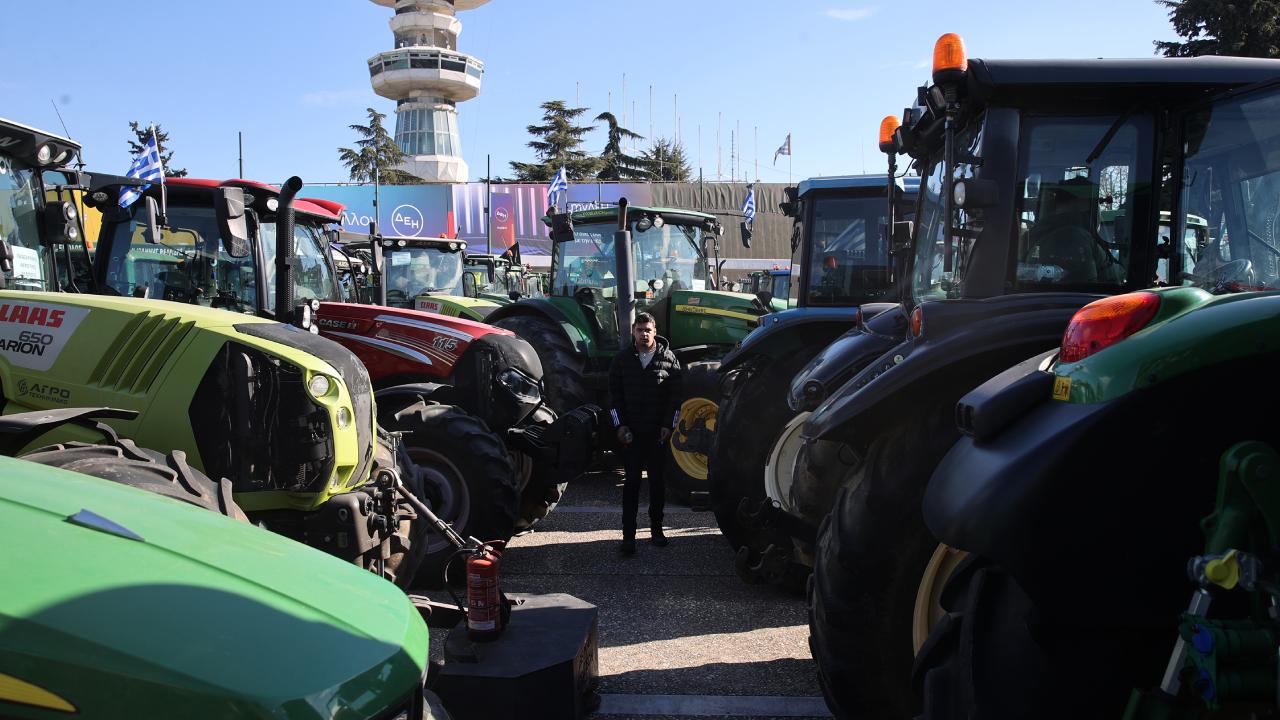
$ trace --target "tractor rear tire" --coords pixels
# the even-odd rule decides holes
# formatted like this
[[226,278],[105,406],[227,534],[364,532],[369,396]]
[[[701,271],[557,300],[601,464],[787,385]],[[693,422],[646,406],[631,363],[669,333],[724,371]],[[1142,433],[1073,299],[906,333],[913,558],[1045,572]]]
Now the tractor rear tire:
[[[451,524],[461,537],[475,537],[482,541],[509,540],[514,532],[518,505],[517,481],[511,460],[501,439],[490,431],[483,421],[455,406],[416,400],[405,406],[379,408],[379,425],[389,431],[402,433],[401,446],[421,473],[427,503],[440,518]],[[447,568],[450,582],[460,580],[463,572],[461,559],[452,561],[455,548],[432,528],[428,530],[425,555],[414,576],[413,587],[443,587]]]
[[548,318],[529,315],[518,315],[497,320],[493,325],[509,330],[532,345],[541,363],[546,404],[558,414],[568,412],[592,400],[584,380],[585,367],[583,358],[577,353],[561,329]]
[[[515,527],[517,532],[527,531],[552,511],[560,501],[569,483],[567,479],[558,483],[559,478],[546,477],[546,472],[534,465],[531,469],[531,473],[527,483],[520,489],[520,505]],[[539,406],[530,422],[546,425],[554,423],[557,417],[555,413],[545,406]]]
[[682,372],[681,396],[676,406],[680,413],[678,424],[670,438],[665,456],[664,482],[668,496],[678,503],[689,504],[691,491],[708,491],[708,470],[709,446],[706,453],[678,449],[677,445],[689,441],[697,442],[700,434],[710,434],[711,438],[702,438],[708,445],[715,434],[717,417],[721,398],[719,367],[719,361],[691,362]]
[[829,706],[837,716],[910,717],[916,713],[910,683],[913,649],[912,632],[915,602],[920,580],[937,543],[925,527],[921,513],[922,494],[934,468],[958,437],[950,404],[938,402],[925,407],[904,422],[883,430],[872,442],[857,482],[846,481],[818,533],[813,576],[809,586],[810,648],[819,670],[819,679]]
[[753,504],[766,499],[765,468],[781,432],[796,415],[787,404],[786,398],[792,378],[809,359],[803,355],[797,358],[773,360],[759,356],[746,371],[750,377],[737,385],[738,391],[723,399],[717,421],[717,432],[713,441],[708,482],[713,510],[722,533],[737,553],[744,547],[757,555],[770,545],[791,546],[790,537],[776,530],[747,528],[738,521],[737,510],[743,499]]
[[21,456],[25,460],[119,483],[185,502],[246,523],[248,518],[232,497],[232,485],[228,479],[214,480],[187,464],[185,452],[175,451],[166,454],[139,447],[130,440],[123,439],[111,444],[93,444],[73,442],[44,447]]

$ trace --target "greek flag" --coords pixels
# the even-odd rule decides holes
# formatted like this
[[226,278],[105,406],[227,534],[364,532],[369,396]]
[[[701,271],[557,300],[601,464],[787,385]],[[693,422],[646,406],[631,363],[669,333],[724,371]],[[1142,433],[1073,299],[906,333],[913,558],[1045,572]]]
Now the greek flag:
[[756,214],[756,205],[754,195],[754,185],[748,185],[748,192],[741,209],[747,228],[751,228]]
[[567,194],[569,185],[564,167],[562,166],[550,182],[548,189],[548,203],[553,207],[557,207],[561,192]]
[[791,156],[791,139],[789,133],[784,141],[784,142],[775,152],[773,162],[775,166],[779,155]]
[[120,207],[127,208],[140,197],[144,191],[150,187],[150,182],[159,182],[163,185],[163,167],[157,145],[153,127],[152,133],[141,151],[134,159],[126,175],[131,178],[137,178],[150,181],[147,185],[140,187],[129,187],[121,189],[119,200]]

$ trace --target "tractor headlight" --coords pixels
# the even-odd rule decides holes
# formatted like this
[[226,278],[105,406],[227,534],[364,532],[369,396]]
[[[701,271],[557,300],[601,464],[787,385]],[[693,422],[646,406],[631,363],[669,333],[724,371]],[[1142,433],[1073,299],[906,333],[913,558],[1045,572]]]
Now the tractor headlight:
[[340,407],[337,412],[336,418],[337,424],[340,429],[345,429],[349,427],[351,423],[352,417],[351,411],[345,407]]
[[52,144],[47,143],[40,146],[37,151],[36,160],[38,165],[43,166],[49,165],[53,158],[54,153]]
[[308,389],[314,398],[318,399],[328,395],[332,387],[332,382],[327,376],[320,374],[312,375],[312,377],[308,384]]
[[498,375],[498,380],[508,390],[521,399],[531,402],[538,402],[541,398],[541,389],[539,383],[528,375],[515,368],[508,368]]

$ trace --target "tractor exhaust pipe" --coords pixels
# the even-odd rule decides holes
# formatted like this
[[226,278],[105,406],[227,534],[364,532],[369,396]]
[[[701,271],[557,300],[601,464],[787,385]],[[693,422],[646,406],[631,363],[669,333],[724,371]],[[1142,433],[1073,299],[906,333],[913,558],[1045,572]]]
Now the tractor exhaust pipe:
[[629,335],[634,317],[634,273],[632,253],[632,239],[627,220],[628,199],[620,198],[618,205],[618,228],[614,235],[615,267],[617,298],[617,322],[620,335]]
[[294,267],[296,263],[296,250],[294,240],[295,217],[293,203],[296,196],[303,186],[303,181],[297,176],[292,176],[284,184],[278,199],[279,204],[276,223],[277,238],[276,259],[276,319],[287,322],[293,317],[294,305]]

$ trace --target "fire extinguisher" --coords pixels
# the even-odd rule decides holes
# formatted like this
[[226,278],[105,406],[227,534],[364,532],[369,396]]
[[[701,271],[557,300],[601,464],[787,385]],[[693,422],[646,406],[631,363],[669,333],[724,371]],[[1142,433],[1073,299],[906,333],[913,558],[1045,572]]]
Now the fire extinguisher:
[[499,574],[500,552],[490,545],[481,545],[469,555],[466,564],[468,615],[468,632],[471,639],[477,641],[484,641],[496,639],[503,629],[502,606],[502,599]]

